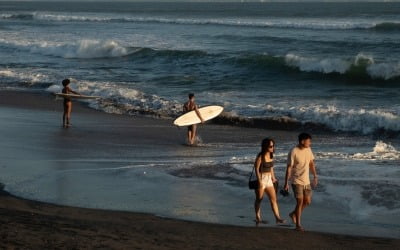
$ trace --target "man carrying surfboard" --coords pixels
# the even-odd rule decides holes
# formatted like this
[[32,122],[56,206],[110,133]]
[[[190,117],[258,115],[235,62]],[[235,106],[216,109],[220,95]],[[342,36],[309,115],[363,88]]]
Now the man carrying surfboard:
[[[63,121],[63,127],[66,128],[70,127],[71,126],[70,122],[70,118],[72,109],[72,101],[70,97],[64,97],[63,108],[64,106]],[[74,91],[69,87],[70,81],[69,79],[64,79],[62,82],[63,87],[62,92],[64,94],[73,94],[80,95],[79,93]]]
[[[188,94],[189,100],[185,103],[183,107],[183,111],[186,113],[194,110],[201,121],[201,123],[204,123],[204,120],[201,115],[195,102],[195,97],[193,93]],[[198,125],[194,124],[189,126],[188,125],[188,129],[187,136],[189,144],[192,145],[195,143],[197,126]]]

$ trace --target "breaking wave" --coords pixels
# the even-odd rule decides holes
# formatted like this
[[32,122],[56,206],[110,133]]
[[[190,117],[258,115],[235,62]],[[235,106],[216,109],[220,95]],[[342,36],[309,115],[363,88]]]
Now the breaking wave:
[[350,158],[360,160],[400,160],[400,151],[399,151],[393,146],[382,141],[377,141],[375,146],[374,147],[372,152],[362,153],[357,153],[351,156]]
[[287,67],[298,70],[302,72],[323,74],[330,75],[340,75],[353,80],[369,80],[373,79],[388,80],[400,79],[400,62],[376,62],[373,56],[362,53],[357,54],[355,57],[345,58],[322,58],[302,56],[291,53],[289,53],[284,56],[275,56],[266,54],[262,55],[252,55],[239,58],[238,61],[244,64],[250,64],[259,67]]
[[183,18],[163,17],[136,16],[116,15],[103,15],[83,13],[73,15],[66,13],[57,13],[36,12],[32,13],[8,13],[0,15],[0,19],[27,20],[70,22],[123,22],[179,24],[184,25],[214,25],[271,28],[311,29],[322,30],[341,30],[364,29],[371,29],[381,31],[396,31],[400,29],[400,21],[384,20],[376,21],[365,19],[353,19],[349,18],[337,19],[307,18],[263,18],[259,19],[243,18],[222,18],[218,17],[210,18]]

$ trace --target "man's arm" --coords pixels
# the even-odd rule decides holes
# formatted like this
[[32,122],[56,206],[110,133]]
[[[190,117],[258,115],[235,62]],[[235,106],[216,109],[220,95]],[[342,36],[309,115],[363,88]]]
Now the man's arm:
[[284,188],[287,192],[289,189],[288,181],[291,176],[291,169],[292,167],[289,163],[287,166],[285,177],[285,181]]
[[198,117],[200,118],[202,124],[203,122],[204,124],[204,120],[201,115],[198,109],[198,107],[199,106],[195,105],[195,111]]
[[284,189],[287,191],[289,190],[289,187],[288,182],[290,178],[292,173],[291,173],[294,161],[293,156],[294,158],[293,151],[294,150],[291,150],[288,155],[287,161],[287,165],[285,177]]
[[309,165],[311,172],[313,175],[313,182],[312,184],[314,189],[318,184],[318,181],[316,169],[314,160],[311,160]]

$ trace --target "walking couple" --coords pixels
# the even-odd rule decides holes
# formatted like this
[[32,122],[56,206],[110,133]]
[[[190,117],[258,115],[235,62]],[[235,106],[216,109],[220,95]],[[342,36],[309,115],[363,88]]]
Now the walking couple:
[[[310,183],[309,173],[310,169],[314,177],[312,184],[314,188],[318,183],[317,175],[314,160],[314,156],[311,149],[311,135],[302,132],[298,137],[299,144],[291,150],[288,155],[284,189],[287,193],[289,190],[289,180],[291,181],[293,192],[296,199],[296,207],[289,215],[291,219],[296,226],[296,230],[301,231],[305,231],[301,224],[301,216],[304,209],[307,206],[311,204],[312,191]],[[273,168],[274,164],[275,142],[273,139],[267,138],[262,141],[261,151],[257,156],[254,165],[254,167],[258,182],[258,188],[255,189],[255,193],[256,197],[254,206],[256,215],[256,224],[268,222],[261,220],[261,214],[260,207],[265,192],[269,198],[271,207],[278,225],[286,222],[280,217],[276,194],[277,192],[274,187],[274,183],[277,182]]]

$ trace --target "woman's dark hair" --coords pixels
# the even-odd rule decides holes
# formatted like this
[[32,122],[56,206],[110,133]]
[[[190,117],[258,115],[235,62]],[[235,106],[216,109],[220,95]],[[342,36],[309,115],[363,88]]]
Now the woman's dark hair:
[[190,100],[191,99],[194,97],[194,93],[190,93],[188,96]]
[[[260,151],[259,155],[265,155],[268,151],[271,141],[275,147],[275,141],[271,138],[266,138],[262,140],[261,147],[261,153]],[[270,154],[270,158],[273,159],[273,153],[275,152],[271,152]]]
[[312,139],[311,135],[307,133],[300,133],[298,137],[299,143],[301,143],[301,141],[309,139]]
[[69,83],[70,85],[70,80],[68,79],[64,79],[62,82],[62,84],[64,87],[68,85]]

